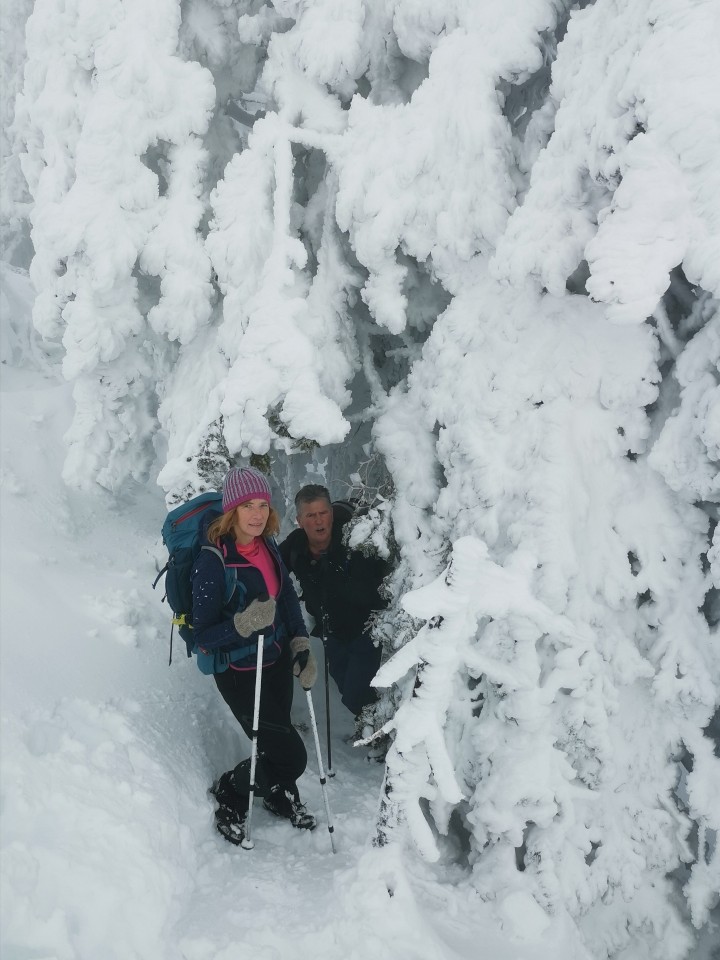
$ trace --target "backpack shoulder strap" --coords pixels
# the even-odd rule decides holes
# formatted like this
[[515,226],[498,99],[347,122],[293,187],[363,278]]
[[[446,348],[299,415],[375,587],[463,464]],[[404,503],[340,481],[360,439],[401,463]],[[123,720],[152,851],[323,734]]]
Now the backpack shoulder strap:
[[223,552],[217,547],[213,545],[202,545],[200,550],[205,550],[209,552],[214,554],[219,557],[224,567],[225,565],[225,560]]
[[200,548],[217,556],[223,565],[225,575],[226,589],[226,594],[225,603],[229,604],[234,594],[236,589],[245,589],[237,577],[237,572],[234,568],[226,566],[224,552],[214,545],[204,544]]

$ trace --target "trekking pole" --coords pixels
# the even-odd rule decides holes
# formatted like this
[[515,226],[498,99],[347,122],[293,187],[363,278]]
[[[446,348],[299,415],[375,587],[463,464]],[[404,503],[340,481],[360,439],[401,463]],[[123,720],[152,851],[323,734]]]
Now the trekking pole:
[[251,838],[251,825],[255,788],[255,779],[257,755],[257,745],[259,722],[260,696],[261,690],[263,649],[264,645],[264,634],[260,634],[258,640],[253,723],[251,757],[249,803],[244,837],[240,845],[245,849],[254,849],[254,843]]
[[326,812],[332,852],[336,853],[334,838],[334,828],[327,794],[326,783],[321,754],[319,738],[311,693],[309,689],[304,692],[306,692],[317,757],[320,780]]
[[326,717],[326,734],[328,766],[327,775],[331,779],[335,774],[332,768],[331,741],[330,693],[329,695],[329,666],[325,622],[325,613],[321,608],[321,638],[323,646],[324,660],[325,695]]
[[335,776],[335,772],[332,769],[331,746],[331,731],[330,708],[329,685],[329,671],[327,649],[326,641],[323,638],[324,656],[325,690],[326,716],[326,734],[328,765],[327,776],[331,778]]

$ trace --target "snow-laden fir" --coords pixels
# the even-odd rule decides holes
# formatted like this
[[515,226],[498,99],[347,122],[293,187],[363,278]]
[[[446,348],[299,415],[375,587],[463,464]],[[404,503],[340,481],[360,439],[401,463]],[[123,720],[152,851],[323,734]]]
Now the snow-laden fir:
[[[720,106],[720,7],[712,0],[163,0],[39,0],[9,5],[2,18],[3,154],[3,580],[4,852],[6,950],[20,958],[300,956],[616,958],[622,960],[707,958],[718,948],[720,620]],[[212,836],[206,786],[241,748],[235,731],[190,663],[163,667],[164,613],[146,587],[162,554],[157,535],[166,506],[217,485],[231,462],[268,467],[290,530],[292,494],[304,481],[327,482],[336,496],[355,491],[376,505],[352,530],[353,544],[391,557],[390,606],[373,627],[384,650],[379,704],[367,719],[392,738],[385,770],[344,749],[345,774],[332,784],[345,860],[328,864],[322,830],[305,840],[261,828],[251,864]],[[122,891],[140,888],[136,908],[112,909]],[[291,898],[280,927],[271,905]],[[303,788],[320,805],[309,770]]]

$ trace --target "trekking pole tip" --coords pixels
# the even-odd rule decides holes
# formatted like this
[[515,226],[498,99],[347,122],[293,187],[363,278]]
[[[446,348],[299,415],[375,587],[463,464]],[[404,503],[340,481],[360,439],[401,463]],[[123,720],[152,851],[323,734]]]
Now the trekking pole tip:
[[249,850],[254,849],[254,841],[248,838],[242,838],[241,845],[243,849]]

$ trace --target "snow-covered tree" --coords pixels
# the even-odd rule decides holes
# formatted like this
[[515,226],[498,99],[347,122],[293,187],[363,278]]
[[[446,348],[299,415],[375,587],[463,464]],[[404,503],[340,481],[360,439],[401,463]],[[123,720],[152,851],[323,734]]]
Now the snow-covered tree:
[[[446,483],[434,502],[434,518],[455,542],[448,571],[404,600],[407,612],[429,624],[382,669],[381,680],[402,682],[409,667],[413,690],[391,722],[398,733],[389,760],[386,818],[406,817],[418,845],[433,858],[440,854],[429,824],[446,835],[452,811],[458,811],[474,880],[487,897],[525,888],[531,875],[545,907],[566,910],[581,922],[589,944],[612,955],[626,948],[637,951],[641,932],[649,927],[648,955],[682,956],[689,943],[682,921],[671,911],[668,876],[690,855],[686,842],[691,826],[675,795],[680,771],[677,760],[710,719],[717,694],[718,661],[701,608],[708,585],[701,558],[707,547],[707,517],[697,508],[678,501],[637,452],[643,445],[644,408],[653,397],[654,336],[649,327],[614,327],[586,298],[566,297],[563,310],[549,297],[514,296],[487,280],[452,305],[436,324],[404,400],[429,432],[439,425],[435,454],[442,466]],[[702,777],[713,777],[713,760],[704,756],[705,767]],[[714,815],[710,805],[700,815],[705,822]]]
[[67,480],[116,487],[129,477],[144,477],[159,454],[159,481],[171,502],[216,484],[230,462],[251,457],[270,466],[278,489],[289,496],[306,477],[338,485],[378,456],[389,479],[385,497],[353,530],[354,543],[394,556],[390,606],[374,626],[387,654],[379,679],[386,691],[373,719],[393,735],[377,833],[381,848],[452,862],[482,897],[499,903],[521,890],[545,909],[573,917],[595,957],[683,958],[717,902],[720,765],[706,730],[720,700],[719,594],[720,316],[720,113],[711,92],[719,85],[720,9],[704,0],[441,0],[165,0],[149,9],[131,0],[104,5],[37,0],[28,25],[25,83],[15,111],[30,195],[37,328],[65,345],[64,374],[76,382],[77,417],[69,437]]
[[150,7],[126,0],[104,5],[37,0],[28,23],[25,80],[17,111],[25,147],[21,161],[34,202],[31,215],[34,256],[30,273],[38,292],[34,314],[36,326],[47,339],[62,339],[65,350],[64,374],[75,383],[76,418],[68,434],[69,452],[64,474],[71,483],[98,482],[113,490],[129,477],[144,478],[153,456],[151,440],[156,426],[156,384],[172,363],[172,349],[162,343],[189,340],[208,320],[211,310],[210,265],[196,230],[204,211],[200,200],[206,155],[201,141],[215,97],[210,73],[178,56],[179,7],[175,0],[165,0]]
[[15,145],[14,113],[17,95],[22,86],[25,55],[25,25],[32,8],[32,0],[17,2],[3,0],[0,16],[0,136],[0,248],[0,259],[18,266],[27,267],[32,252],[28,241],[27,208],[30,198],[20,166],[19,153]]

